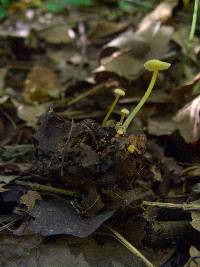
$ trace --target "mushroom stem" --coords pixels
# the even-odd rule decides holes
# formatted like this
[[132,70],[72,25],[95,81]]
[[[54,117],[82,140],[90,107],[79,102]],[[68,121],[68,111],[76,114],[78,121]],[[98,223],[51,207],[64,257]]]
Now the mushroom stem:
[[155,67],[153,73],[151,81],[144,95],[140,101],[137,105],[133,110],[125,121],[122,127],[123,128],[123,132],[125,133],[131,122],[135,117],[136,115],[140,110],[150,95],[155,84],[158,74],[158,69],[159,68]]
[[120,95],[116,95],[114,102],[113,102],[108,111],[102,123],[102,127],[106,127],[106,124],[109,118],[117,103],[119,101]]
[[124,113],[122,113],[121,116],[120,120],[120,124],[123,124],[126,114]]

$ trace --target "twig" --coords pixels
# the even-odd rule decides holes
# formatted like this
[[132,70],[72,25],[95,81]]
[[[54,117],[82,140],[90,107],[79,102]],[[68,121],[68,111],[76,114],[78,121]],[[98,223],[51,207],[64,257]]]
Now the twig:
[[179,204],[170,203],[154,202],[142,201],[143,205],[150,206],[165,208],[184,209],[182,210],[200,211],[200,205],[198,204],[189,204],[185,203]]
[[68,107],[74,104],[79,102],[83,99],[87,97],[95,94],[99,91],[104,88],[105,84],[100,84],[96,86],[91,89],[90,89],[74,98],[70,101],[67,103],[66,104],[67,108]]
[[0,231],[2,231],[6,229],[10,230],[11,231],[9,228],[9,227],[14,225],[18,220],[19,219],[14,218],[16,219],[14,219],[9,222],[5,224],[1,223],[3,225],[1,226],[0,227]]
[[136,249],[133,245],[120,234],[115,230],[112,228],[108,226],[106,226],[113,234],[116,239],[123,245],[134,255],[137,257],[139,257],[146,265],[146,266],[150,267],[154,267],[154,265],[143,255],[142,255],[140,251]]
[[15,184],[20,185],[27,187],[31,187],[34,190],[43,191],[56,194],[63,195],[69,197],[73,197],[77,195],[78,194],[74,191],[66,190],[67,189],[56,188],[49,186],[43,185],[36,183],[27,182],[19,181],[15,181]]

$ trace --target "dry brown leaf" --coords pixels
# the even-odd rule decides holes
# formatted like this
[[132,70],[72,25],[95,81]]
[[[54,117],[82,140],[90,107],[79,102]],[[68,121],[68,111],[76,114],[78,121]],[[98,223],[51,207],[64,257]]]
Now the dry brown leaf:
[[128,26],[127,22],[123,22],[119,23],[108,21],[101,19],[97,20],[95,20],[90,22],[90,25],[91,29],[88,35],[88,39],[92,42],[96,42],[100,39],[105,38],[105,37],[118,32],[122,30]]
[[[130,43],[131,47],[126,47],[125,41],[120,41],[122,46],[127,48],[124,50],[115,52],[109,57],[101,59],[101,68],[96,71],[106,71],[113,72],[129,80],[136,79],[144,69],[143,65],[146,60],[153,58],[161,58],[166,55],[169,51],[169,42],[173,31],[172,27],[167,27],[163,26],[155,32],[155,28],[148,29],[148,31],[140,33],[142,34],[137,33],[138,38],[134,37],[135,33],[133,31],[132,34],[134,36],[129,35],[123,37],[127,39],[127,43]],[[134,43],[133,38],[135,41]]]
[[62,44],[67,44],[72,42],[72,39],[69,35],[68,30],[69,30],[67,26],[65,25],[55,25],[42,30],[38,33],[39,37],[49,43],[55,44],[59,44],[64,43]]
[[30,106],[26,105],[20,105],[17,110],[19,118],[27,123],[27,126],[35,127],[37,123],[38,119],[41,115],[47,111],[47,107],[46,107],[43,105]]
[[186,97],[190,96],[194,87],[200,80],[200,73],[198,73],[192,80],[188,81],[182,85],[177,87],[173,88],[171,92],[171,99],[177,101],[183,101]]
[[41,200],[41,198],[40,194],[36,191],[31,191],[31,190],[26,193],[27,194],[22,195],[21,200],[20,198],[20,203],[25,205],[27,208],[27,209],[29,212],[33,210],[31,209],[33,209],[35,205],[37,200]]
[[200,96],[198,96],[188,104],[179,110],[178,112],[174,118],[176,125],[179,130],[181,135],[187,143],[193,143],[199,140],[200,134]]
[[172,15],[173,10],[176,5],[177,7],[178,1],[179,0],[169,0],[167,1],[161,2],[153,11],[146,15],[142,21],[140,23],[137,31],[140,32],[148,30],[151,27],[156,24],[161,24],[167,21]]
[[50,96],[51,96],[56,92],[59,90],[59,85],[57,77],[55,73],[50,69],[46,67],[36,66],[35,65],[28,75],[26,80],[25,83],[25,90],[23,94],[25,100],[30,103],[35,102],[43,102],[49,100]]
[[173,122],[171,118],[167,117],[167,118],[162,116],[162,117],[153,118],[148,120],[148,133],[155,136],[171,135],[177,128],[175,123]]
[[41,115],[47,111],[50,105],[49,103],[40,104],[32,105],[25,105],[13,99],[12,101],[15,106],[17,109],[17,117],[26,122],[27,126],[33,127],[34,128],[36,126],[38,119]]
[[103,47],[103,51],[104,51],[108,48],[117,48],[121,50],[125,50],[126,51],[131,49],[136,57],[141,57],[148,52],[150,48],[148,43],[141,37],[136,34],[132,29],[129,29],[127,30],[109,42]]

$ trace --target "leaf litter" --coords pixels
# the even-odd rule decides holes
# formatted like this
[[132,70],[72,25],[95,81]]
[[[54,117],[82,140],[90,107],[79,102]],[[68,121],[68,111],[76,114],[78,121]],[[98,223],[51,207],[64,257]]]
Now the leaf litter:
[[[199,181],[199,98],[198,94],[199,74],[198,50],[199,40],[195,37],[191,53],[188,54],[187,38],[189,30],[179,16],[187,12],[186,5],[182,6],[181,1],[167,1],[151,4],[151,10],[143,8],[139,11],[121,11],[115,1],[110,5],[103,3],[100,9],[95,5],[85,8],[66,6],[64,13],[53,14],[36,9],[23,9],[24,14],[13,15],[3,21],[1,27],[2,48],[0,52],[3,56],[0,77],[0,171],[0,207],[1,255],[0,264],[7,266],[25,265],[32,266],[35,261],[35,253],[39,253],[39,266],[58,266],[109,266],[194,266],[199,256]],[[119,137],[115,132],[120,119],[121,108],[131,108],[138,103],[144,92],[150,76],[144,70],[143,65],[145,60],[156,58],[169,61],[172,65],[168,72],[159,74],[155,90],[133,123],[125,136]],[[120,100],[105,128],[100,125],[113,97],[112,91],[117,88],[124,88],[127,96]]]

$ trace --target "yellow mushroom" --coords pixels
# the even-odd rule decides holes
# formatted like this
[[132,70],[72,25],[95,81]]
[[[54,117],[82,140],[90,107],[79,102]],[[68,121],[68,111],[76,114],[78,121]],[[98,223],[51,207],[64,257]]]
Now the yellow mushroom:
[[102,127],[106,127],[106,124],[111,114],[120,98],[121,97],[125,95],[125,91],[119,88],[117,89],[115,89],[114,92],[116,96],[115,99],[109,109],[102,123]]
[[152,78],[147,90],[146,91],[144,95],[140,101],[130,114],[123,124],[122,128],[118,129],[117,133],[120,134],[125,134],[129,125],[136,115],[140,110],[150,95],[154,86],[158,75],[158,71],[160,71],[168,69],[171,65],[171,64],[166,62],[155,59],[151,59],[153,60],[149,60],[146,62],[144,64],[145,69],[151,72],[153,72]]
[[130,113],[128,109],[125,108],[121,109],[121,110],[120,114],[121,112],[120,124],[123,124],[124,120],[127,115],[129,115],[129,113]]
[[127,149],[130,154],[132,154],[136,151],[136,147],[132,144],[128,146],[128,149]]

